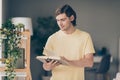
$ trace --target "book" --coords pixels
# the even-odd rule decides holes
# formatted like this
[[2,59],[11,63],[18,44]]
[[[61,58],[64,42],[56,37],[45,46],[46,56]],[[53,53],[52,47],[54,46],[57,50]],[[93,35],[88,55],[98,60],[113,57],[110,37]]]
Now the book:
[[48,62],[53,61],[51,60],[58,61],[60,64],[67,65],[69,64],[65,61],[63,59],[62,61],[60,57],[56,56],[37,56],[36,59],[37,59],[44,63],[44,62]]
[[67,61],[66,63],[66,61],[61,59],[60,56],[55,55],[54,53],[44,48],[44,51],[45,49],[48,54],[46,57],[46,55],[44,56],[37,56],[36,59],[37,59],[44,63],[44,62],[48,62],[53,61],[51,60],[57,61],[61,64],[65,65],[69,65]]
[[62,59],[58,56],[37,56],[36,59],[37,59],[44,63],[44,62],[48,62],[53,61],[51,60],[57,61],[61,64],[65,65],[69,65],[69,63],[64,60],[60,60]]

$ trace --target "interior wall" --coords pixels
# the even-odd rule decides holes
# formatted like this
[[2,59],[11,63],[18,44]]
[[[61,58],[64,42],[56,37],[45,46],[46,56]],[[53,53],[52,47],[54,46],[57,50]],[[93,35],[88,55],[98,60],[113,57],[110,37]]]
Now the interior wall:
[[[34,28],[37,24],[36,23],[37,17],[42,16],[47,16],[54,15],[54,13],[55,9],[61,5],[66,4],[66,3],[71,5],[76,12],[77,14],[77,22],[78,28],[86,31],[90,33],[92,37],[95,47],[95,48],[100,49],[104,46],[107,47],[114,60],[110,69],[111,75],[111,77],[115,77],[115,75],[118,70],[118,50],[118,46],[120,31],[120,26],[119,28],[120,22],[120,1],[118,0],[80,0],[51,0],[53,1],[47,0],[9,0],[9,4],[7,8],[9,12],[8,11],[7,19],[12,17],[16,17],[20,16],[24,17],[31,17],[33,21],[33,26]],[[39,61],[36,61],[35,57],[38,56],[34,53],[31,53],[31,64],[35,64],[30,66],[32,67],[31,68],[34,80],[38,80],[40,75],[42,74],[41,69],[42,66],[41,65]],[[33,47],[32,45],[31,48]]]
[[8,0],[1,0],[2,2],[2,23],[6,22],[4,21],[9,17],[8,13],[9,15],[8,3],[9,3]]

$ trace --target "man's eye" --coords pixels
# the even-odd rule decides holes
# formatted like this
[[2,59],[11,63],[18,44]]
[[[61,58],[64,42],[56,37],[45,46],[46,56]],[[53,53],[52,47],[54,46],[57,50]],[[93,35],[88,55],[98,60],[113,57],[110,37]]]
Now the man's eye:
[[62,19],[62,21],[65,21],[67,19]]

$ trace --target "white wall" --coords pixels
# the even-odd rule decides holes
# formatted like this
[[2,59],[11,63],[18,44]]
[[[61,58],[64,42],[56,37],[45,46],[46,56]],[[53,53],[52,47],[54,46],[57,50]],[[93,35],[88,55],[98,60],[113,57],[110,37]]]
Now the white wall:
[[120,71],[120,36],[119,39],[119,60],[118,58],[119,62],[119,73]]

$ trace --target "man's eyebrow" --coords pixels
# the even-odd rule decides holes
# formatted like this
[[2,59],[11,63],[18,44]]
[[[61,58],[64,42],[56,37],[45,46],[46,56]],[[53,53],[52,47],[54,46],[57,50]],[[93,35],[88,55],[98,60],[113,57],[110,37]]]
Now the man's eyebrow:
[[63,20],[68,18],[62,18],[60,19],[55,19],[58,20]]

